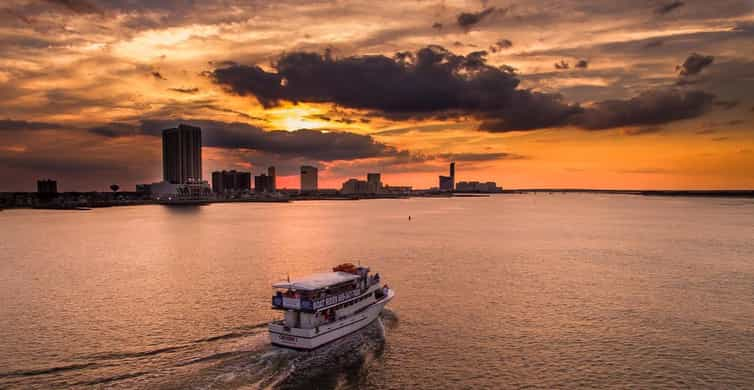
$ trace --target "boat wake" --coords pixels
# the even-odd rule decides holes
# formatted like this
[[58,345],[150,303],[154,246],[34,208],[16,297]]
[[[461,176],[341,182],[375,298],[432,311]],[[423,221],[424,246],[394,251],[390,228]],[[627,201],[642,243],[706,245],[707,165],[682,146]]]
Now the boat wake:
[[280,389],[287,390],[321,388],[357,387],[371,363],[382,354],[385,341],[385,328],[389,328],[396,322],[393,314],[388,318],[380,319],[352,334],[312,351],[296,351],[285,348],[266,345],[259,349],[220,358],[214,365],[204,368],[189,377],[159,386],[164,389]]
[[141,351],[122,351],[80,356],[56,367],[4,372],[0,372],[0,387],[41,388],[87,388],[104,385],[113,389],[297,389],[358,387],[373,361],[381,356],[385,343],[385,332],[397,326],[398,320],[394,313],[385,309],[381,317],[361,330],[312,351],[297,351],[270,345],[265,323],[245,326],[226,333],[198,339],[182,344]]

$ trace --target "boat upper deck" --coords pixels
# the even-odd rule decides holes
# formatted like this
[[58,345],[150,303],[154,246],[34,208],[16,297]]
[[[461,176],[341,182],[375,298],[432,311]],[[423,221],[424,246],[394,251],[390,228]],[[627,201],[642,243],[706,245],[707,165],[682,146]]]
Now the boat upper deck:
[[290,309],[313,312],[334,306],[365,294],[371,287],[379,283],[379,274],[369,275],[369,268],[346,263],[334,268],[333,272],[317,273],[299,279],[279,282],[272,285],[275,289],[280,289],[272,299],[272,306],[276,309]]
[[360,278],[360,276],[355,274],[343,272],[327,272],[325,273],[316,273],[300,279],[279,282],[272,285],[273,287],[305,292],[312,292],[320,290],[345,283],[354,281]]

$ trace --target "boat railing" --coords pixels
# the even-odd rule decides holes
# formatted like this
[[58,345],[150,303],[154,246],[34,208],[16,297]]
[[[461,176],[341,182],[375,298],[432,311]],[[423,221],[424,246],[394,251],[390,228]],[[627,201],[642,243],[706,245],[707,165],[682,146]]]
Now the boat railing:
[[[272,306],[279,308],[300,310],[309,311],[314,311],[341,303],[361,295],[366,292],[366,289],[357,288],[352,290],[346,291],[336,294],[327,295],[314,299],[297,296],[290,296],[280,293],[272,297]],[[377,282],[370,280],[369,287],[373,286]]]

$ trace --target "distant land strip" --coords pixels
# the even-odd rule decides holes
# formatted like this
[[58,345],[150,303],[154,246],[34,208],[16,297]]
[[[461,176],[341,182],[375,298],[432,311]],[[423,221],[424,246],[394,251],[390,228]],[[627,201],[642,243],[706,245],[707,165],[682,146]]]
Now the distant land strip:
[[504,190],[503,193],[585,193],[608,194],[636,195],[653,196],[673,196],[696,197],[754,197],[754,190],[626,190],[604,189],[570,189],[554,188],[548,189],[538,188],[536,189],[520,189]]

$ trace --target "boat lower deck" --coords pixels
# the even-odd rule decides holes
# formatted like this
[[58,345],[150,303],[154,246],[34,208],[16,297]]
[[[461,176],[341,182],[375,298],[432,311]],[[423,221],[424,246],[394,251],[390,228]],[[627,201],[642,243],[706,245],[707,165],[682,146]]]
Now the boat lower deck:
[[387,294],[377,301],[348,317],[311,329],[296,328],[286,327],[281,321],[270,323],[269,330],[272,344],[290,348],[308,350],[316,348],[345,336],[358,330],[369,324],[377,318],[386,304],[394,297],[394,290],[388,290]]

